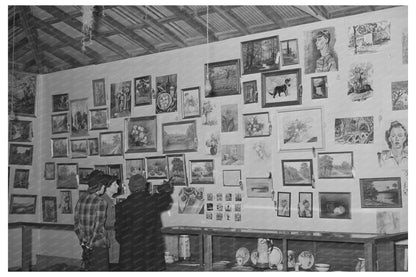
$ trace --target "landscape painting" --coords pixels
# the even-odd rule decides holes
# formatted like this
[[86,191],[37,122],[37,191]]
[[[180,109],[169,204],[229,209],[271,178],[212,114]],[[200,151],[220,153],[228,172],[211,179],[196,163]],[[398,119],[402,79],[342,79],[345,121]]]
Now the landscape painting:
[[76,163],[65,163],[59,164],[58,162],[57,167],[57,189],[77,189],[78,187],[78,180],[77,176],[78,174],[78,164]]
[[320,179],[345,178],[353,178],[354,176],[352,171],[353,165],[353,151],[347,152],[334,152],[318,153],[318,167],[319,175],[318,175]]
[[167,179],[168,173],[168,171],[167,160],[165,156],[159,156],[155,157],[148,157],[146,158],[147,170],[148,179]]
[[204,189],[202,188],[188,187],[184,187],[179,191],[178,204],[178,213],[181,214],[204,214],[204,206],[205,204],[203,194],[204,196]]
[[12,112],[17,115],[22,116],[35,117],[36,97],[37,75],[18,72],[9,73],[9,85],[8,89],[9,93],[9,114]]
[[59,112],[68,111],[69,109],[69,95],[67,94],[60,94],[56,95],[52,95],[52,112]]
[[148,105],[152,103],[152,91],[151,80],[151,76],[149,75],[150,76],[146,76],[135,78],[134,81],[134,96],[135,96],[134,100],[135,106]]
[[145,117],[139,117],[129,118],[125,120],[126,147],[126,153],[151,152],[155,152],[157,149],[157,121],[156,116],[147,116]]
[[301,68],[281,71],[277,71],[265,73],[262,74],[262,107],[265,108],[270,107],[281,106],[298,105],[302,103],[301,92],[301,86],[302,82],[301,73]]
[[9,164],[20,165],[32,165],[33,153],[33,145],[17,144],[10,144],[9,155]]
[[320,218],[341,219],[351,219],[351,192],[319,192],[320,212]]
[[361,199],[361,208],[402,208],[401,185],[401,181],[400,177],[389,177],[387,178],[366,178],[360,179]]
[[193,152],[197,151],[198,146],[196,125],[196,121],[192,120],[191,121],[187,121],[166,123],[162,124],[162,132],[163,152],[166,153],[189,152]]
[[33,136],[33,127],[32,121],[16,120],[12,120],[10,121],[9,122],[9,141],[12,142],[32,142]]
[[52,134],[68,133],[69,131],[68,117],[68,113],[64,113],[60,114],[57,114],[51,115],[51,118]]
[[241,44],[241,48],[243,68],[243,75],[267,71],[276,70],[280,69],[279,40],[279,36],[274,36],[272,37],[264,38],[250,41],[242,42]]
[[126,159],[126,179],[130,179],[130,177],[134,175],[139,174],[145,177],[146,179],[146,175],[145,162],[144,158],[139,158],[135,159]]
[[222,152],[221,150],[222,157],[221,161],[222,165],[243,165],[244,163],[244,144],[235,144],[231,145],[222,145]]
[[213,97],[240,94],[240,66],[238,58],[237,60],[232,60],[220,62],[205,64],[204,68],[205,70],[204,74],[205,78],[205,97]]
[[177,155],[169,155],[167,156],[168,166],[168,178],[171,179],[173,186],[186,186],[187,184],[187,177],[185,164],[185,157],[182,153]]
[[79,99],[70,101],[71,117],[71,136],[87,136],[88,134],[88,107],[87,103],[89,99],[85,98],[83,99]]
[[389,42],[391,38],[390,29],[390,21],[382,21],[369,23],[351,26],[348,29],[348,35],[349,39],[348,48],[355,54],[368,54],[373,53],[380,52],[385,49]]
[[156,114],[162,113],[173,112],[177,112],[177,74],[168,75],[156,77]]
[[392,109],[393,111],[402,110],[408,110],[408,81],[398,81],[396,82],[392,82],[391,88],[392,100]]
[[86,158],[88,155],[88,141],[85,139],[80,139],[76,140],[71,140],[71,157],[74,158]]
[[23,195],[13,194],[11,195],[10,206],[10,214],[35,214],[36,212],[36,202],[37,196],[35,195]]
[[271,178],[246,178],[246,182],[247,196],[249,198],[271,198],[272,196],[272,189],[273,187]]
[[303,160],[282,160],[283,182],[283,186],[312,186],[313,184],[312,176],[313,176],[312,159],[305,159]]
[[299,59],[298,40],[296,39],[293,39],[289,40],[281,41],[282,60],[282,64],[283,66],[294,65],[299,63]]
[[15,176],[13,186],[13,188],[17,188],[28,189],[29,185],[29,174],[30,170],[28,169],[15,169]]
[[125,81],[118,83],[114,83],[110,85],[110,118],[115,118],[126,117],[130,116],[131,112],[131,81]]
[[60,138],[52,138],[51,141],[51,148],[52,158],[67,157],[68,157],[69,149],[68,137],[62,137]]
[[213,175],[214,167],[214,161],[212,160],[192,160],[190,161],[191,175],[191,184],[214,184],[214,173]]
[[374,125],[373,116],[369,116],[365,117],[361,117],[341,118],[335,118],[335,142],[339,144],[370,144],[374,142]]
[[119,132],[110,132],[100,133],[100,156],[119,156],[123,155],[123,142],[122,133],[121,131]]

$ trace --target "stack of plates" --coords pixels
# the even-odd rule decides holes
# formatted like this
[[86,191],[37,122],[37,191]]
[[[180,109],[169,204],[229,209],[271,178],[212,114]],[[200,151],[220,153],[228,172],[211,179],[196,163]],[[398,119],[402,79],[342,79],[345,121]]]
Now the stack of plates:
[[330,266],[329,264],[321,263],[317,263],[316,265],[315,263],[315,268],[317,271],[324,272],[328,271]]

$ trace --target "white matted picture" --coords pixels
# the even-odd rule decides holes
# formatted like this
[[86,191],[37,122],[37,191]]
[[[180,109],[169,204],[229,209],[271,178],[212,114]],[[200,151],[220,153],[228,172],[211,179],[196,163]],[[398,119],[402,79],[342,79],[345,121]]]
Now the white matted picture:
[[247,196],[249,198],[271,198],[272,194],[271,192],[272,190],[272,179],[270,178],[246,178],[246,182]]
[[277,197],[277,205],[278,207],[277,212],[277,216],[282,217],[290,217],[291,213],[291,193],[287,192],[278,192]]
[[223,186],[233,187],[237,187],[240,186],[241,176],[241,170],[223,170]]
[[183,118],[189,118],[198,117],[202,114],[201,113],[200,88],[199,87],[196,87],[192,88],[182,89],[182,108]]

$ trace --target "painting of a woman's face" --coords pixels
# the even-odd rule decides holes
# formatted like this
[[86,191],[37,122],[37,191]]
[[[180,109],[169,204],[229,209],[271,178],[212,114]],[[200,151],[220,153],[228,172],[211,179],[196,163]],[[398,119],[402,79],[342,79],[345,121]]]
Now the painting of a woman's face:
[[315,43],[316,47],[318,50],[322,50],[325,46],[326,45],[328,44],[328,39],[324,36],[319,36],[318,38],[317,36]]
[[404,143],[406,139],[406,135],[404,129],[400,127],[396,127],[392,128],[390,133],[389,140],[391,144],[392,150],[393,148],[397,149],[402,148]]

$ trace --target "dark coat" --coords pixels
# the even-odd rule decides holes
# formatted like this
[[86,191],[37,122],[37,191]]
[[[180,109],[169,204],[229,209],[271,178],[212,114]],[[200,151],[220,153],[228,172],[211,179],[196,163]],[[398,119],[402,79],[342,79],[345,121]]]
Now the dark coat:
[[120,270],[127,271],[158,271],[166,269],[164,255],[165,250],[164,239],[161,232],[162,226],[160,214],[164,211],[168,210],[173,201],[169,192],[164,192],[151,195],[147,192],[135,192],[129,196],[122,202],[116,205],[116,221],[115,226],[116,234],[116,238],[120,245],[120,253],[119,262]]

